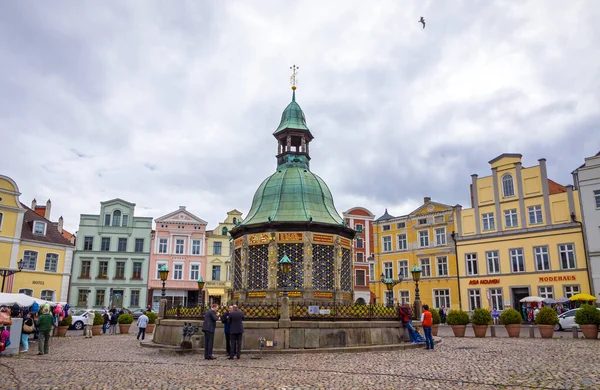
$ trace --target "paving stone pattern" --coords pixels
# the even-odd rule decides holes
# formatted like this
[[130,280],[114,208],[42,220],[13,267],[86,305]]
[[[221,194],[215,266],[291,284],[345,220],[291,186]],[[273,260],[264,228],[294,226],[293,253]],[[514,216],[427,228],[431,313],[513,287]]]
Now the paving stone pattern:
[[488,338],[484,339],[447,337],[432,351],[421,349],[386,352],[322,354],[266,355],[260,360],[251,359],[250,355],[242,355],[241,360],[227,360],[222,354],[214,361],[205,361],[201,354],[183,356],[154,349],[140,347],[133,334],[126,335],[58,338],[51,339],[49,355],[36,356],[37,345],[32,343],[30,353],[15,357],[0,357],[0,388],[5,389],[269,389],[296,389],[311,388],[334,389],[556,389],[600,389],[600,371],[597,364],[600,348],[600,341],[567,338],[550,340],[530,339]]

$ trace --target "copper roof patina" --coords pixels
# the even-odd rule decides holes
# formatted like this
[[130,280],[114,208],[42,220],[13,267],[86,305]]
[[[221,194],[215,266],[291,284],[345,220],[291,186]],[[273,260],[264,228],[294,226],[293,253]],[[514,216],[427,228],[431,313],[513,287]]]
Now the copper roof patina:
[[295,89],[292,96],[292,100],[283,112],[280,123],[278,127],[273,134],[276,134],[284,130],[288,129],[301,130],[305,130],[310,132],[306,124],[306,119],[304,114],[302,110],[295,100]]

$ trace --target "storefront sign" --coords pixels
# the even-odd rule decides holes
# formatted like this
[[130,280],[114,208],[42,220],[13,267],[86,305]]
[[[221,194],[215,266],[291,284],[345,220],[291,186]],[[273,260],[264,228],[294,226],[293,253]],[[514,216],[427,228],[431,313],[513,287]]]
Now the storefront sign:
[[300,243],[303,239],[303,234],[301,233],[279,233],[279,242],[296,242],[300,241]]
[[45,284],[44,281],[32,281],[32,284],[44,285]]
[[479,280],[471,280],[469,281],[469,285],[489,284],[498,284],[500,283],[500,279],[483,279]]
[[342,297],[344,299],[348,300],[352,299],[352,295],[350,294],[348,294],[344,293]]
[[232,297],[234,299],[239,299],[240,295],[239,293],[234,293]]
[[573,275],[566,275],[568,276],[564,276],[544,277],[539,277],[539,282],[544,282],[563,281],[575,281],[577,276]]
[[333,297],[333,293],[329,292],[315,292],[314,295],[314,297],[319,298],[331,298]]
[[344,238],[340,238],[340,243],[342,246],[350,248],[351,246],[351,241],[347,239]]
[[318,243],[329,244],[333,244],[333,236],[327,235],[317,234],[313,234],[313,242]]
[[257,291],[259,292],[248,292],[248,297],[266,297],[266,292],[262,291]]
[[[302,297],[302,293],[299,291],[290,291],[287,293],[288,297]],[[280,291],[278,294],[279,296],[283,296],[283,292]]]
[[270,236],[266,233],[261,233],[263,234],[256,234],[248,236],[248,243],[249,245],[268,244],[270,240]]

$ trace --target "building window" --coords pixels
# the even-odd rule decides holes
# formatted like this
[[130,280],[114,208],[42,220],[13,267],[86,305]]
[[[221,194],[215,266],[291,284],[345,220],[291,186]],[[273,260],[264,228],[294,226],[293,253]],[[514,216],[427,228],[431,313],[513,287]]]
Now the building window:
[[192,254],[195,255],[200,255],[201,247],[201,240],[193,240],[192,243]]
[[365,271],[363,270],[356,270],[355,275],[355,285],[358,286],[366,286]]
[[487,213],[482,215],[483,226],[483,230],[486,231],[491,230],[495,230],[495,225],[494,214],[492,213]]
[[174,263],[173,280],[182,280],[183,278],[183,264],[181,263],[176,263],[175,265]]
[[43,222],[39,221],[35,221],[34,224],[34,228],[33,233],[36,235],[45,235],[46,224]]
[[433,290],[434,300],[434,307],[437,308],[445,307],[449,307],[451,306],[450,295],[450,290],[448,289],[435,289]]
[[550,270],[549,250],[547,246],[542,246],[538,247],[534,247],[534,253],[536,261],[536,267],[537,271],[546,271]]
[[52,290],[42,290],[41,293],[40,297],[43,301],[44,300],[52,302],[54,301],[54,291]]
[[431,277],[431,268],[430,259],[428,258],[422,258],[424,259],[420,259],[420,266],[422,271],[421,276],[424,277]]
[[213,265],[212,268],[212,280],[218,281],[220,280],[220,276],[221,266],[219,265]]
[[168,243],[168,239],[166,238],[160,238],[159,240],[159,244],[158,253],[162,254],[166,254],[167,253]]
[[106,226],[110,226],[111,219],[111,215],[110,214],[106,214],[105,217],[104,225]]
[[99,261],[98,278],[107,278],[108,270],[108,261]]
[[[0,213],[0,232],[2,229],[3,213]],[[1,201],[1,197],[0,199]]]
[[406,234],[398,234],[397,236],[398,250],[406,250],[407,248],[407,238]]
[[385,301],[384,303],[387,305],[390,303],[388,302],[393,302],[393,291],[391,291],[385,290],[384,293],[385,299],[384,297]]
[[576,261],[574,248],[573,244],[560,244],[559,247],[559,254],[561,262],[561,269],[572,269],[576,268]]
[[364,253],[360,252],[357,252],[356,255],[356,262],[364,262]]
[[410,292],[407,290],[401,290],[398,292],[399,298],[399,304],[401,305],[405,305],[410,304]]
[[126,227],[128,224],[128,215],[123,215],[122,218],[122,226]]
[[94,238],[89,236],[85,236],[87,237],[84,237],[84,241],[83,250],[86,251],[92,251],[93,249],[93,242]]
[[78,292],[77,306],[87,306],[87,289],[79,289]]
[[409,276],[408,264],[408,260],[399,260],[397,264],[398,266],[398,272],[405,278]]
[[553,287],[551,286],[545,286],[543,287],[539,287],[539,295],[541,298],[548,299],[554,299],[554,294]]
[[436,245],[445,245],[446,243],[446,229],[444,228],[437,228],[436,230],[435,228]]
[[142,278],[142,262],[134,262],[133,264],[133,268],[132,279],[137,280],[141,280]]
[[469,253],[465,255],[466,261],[466,267],[467,275],[478,275],[478,271],[477,254],[475,253]]
[[506,210],[504,211],[505,221],[505,226],[508,227],[517,227],[518,225],[517,210],[515,209],[509,209],[511,210]]
[[375,279],[375,265],[374,263],[370,263],[369,266],[369,279],[370,281],[374,281]]
[[510,174],[505,174],[502,178],[503,197],[508,198],[506,197],[511,197],[515,196],[514,184],[512,175]]
[[383,251],[386,252],[392,251],[392,243],[391,236],[384,236],[383,238],[382,236],[383,246]]
[[446,255],[441,257],[437,257],[436,259],[437,265],[437,276],[447,276],[449,275],[448,268],[448,263]]
[[220,242],[214,242],[213,249],[213,255],[221,255],[222,249],[222,243]]
[[383,265],[384,277],[389,279],[393,278],[393,263],[391,262],[384,262]]
[[232,220],[234,225],[237,225],[237,218],[235,217],[234,216]]
[[529,223],[532,224],[539,224],[543,223],[542,212],[542,210],[541,205],[535,205],[537,206],[532,206],[528,207]]
[[568,285],[563,287],[564,291],[564,296],[565,298],[569,298],[572,297],[572,296],[580,293],[580,289],[579,285]]
[[58,262],[58,254],[48,253],[47,252],[45,262],[44,271],[49,272],[57,272]]
[[110,237],[102,237],[101,242],[101,251],[110,251]]
[[121,252],[126,252],[127,248],[127,238],[119,238],[118,241],[118,251]]
[[157,262],[156,265],[157,266],[156,273],[156,279],[159,279],[160,281],[160,272],[159,272],[163,267],[167,267],[167,262]]
[[132,307],[139,307],[140,297],[140,291],[138,290],[131,290],[131,294],[130,305]]
[[221,233],[221,235],[225,235],[224,236],[228,234],[228,230],[227,227],[223,227]]
[[522,247],[517,249],[509,249],[511,264],[511,271],[514,273],[525,272],[525,268],[523,251]]
[[435,223],[443,223],[444,221],[444,216],[436,216],[434,219]]
[[355,230],[360,233],[362,233],[364,230],[364,228],[362,224],[355,224]]
[[596,208],[600,208],[600,190],[595,190],[594,193]]
[[112,222],[112,226],[120,226],[121,224],[121,211],[117,210],[116,209],[113,213]]
[[400,222],[398,223],[397,224],[397,229],[404,229],[406,227],[406,223],[404,222]]
[[124,279],[125,277],[125,262],[123,261],[118,261],[117,260],[116,265],[115,279]]
[[486,253],[487,273],[490,274],[496,274],[500,273],[500,269],[499,252],[497,251],[487,251]]
[[418,219],[418,224],[421,225],[426,225],[427,223],[427,218],[420,218],[422,219]]
[[356,248],[360,249],[364,248],[364,240],[362,238],[358,237],[356,239]]
[[144,250],[144,239],[142,238],[136,238],[135,241],[135,252],[143,252]]
[[390,225],[383,225],[382,227],[382,231],[390,231]]
[[503,310],[504,308],[503,303],[504,305],[502,290],[501,288],[491,288],[489,289],[491,304],[492,308],[495,308],[499,310]]
[[481,297],[480,290],[478,289],[469,289],[468,291],[469,311],[473,311],[476,309],[481,308]]
[[95,302],[95,306],[98,307],[104,307],[105,299],[105,290],[103,289],[99,289],[101,290],[96,290]]
[[183,254],[184,252],[184,246],[185,240],[183,239],[176,239],[175,248],[175,254]]
[[91,261],[87,260],[85,260],[81,262],[81,269],[80,278],[90,278]]
[[23,260],[23,269],[30,270],[34,270],[36,269],[38,253],[34,251],[24,251]]
[[419,246],[422,247],[428,247],[429,245],[429,231],[427,230],[423,230],[425,231],[419,231]]
[[200,265],[198,264],[191,264],[190,269],[190,280],[192,280],[194,281],[199,279],[199,271]]
[[20,295],[21,293],[31,297],[33,297],[33,290],[31,289],[19,289],[18,293],[19,291]]

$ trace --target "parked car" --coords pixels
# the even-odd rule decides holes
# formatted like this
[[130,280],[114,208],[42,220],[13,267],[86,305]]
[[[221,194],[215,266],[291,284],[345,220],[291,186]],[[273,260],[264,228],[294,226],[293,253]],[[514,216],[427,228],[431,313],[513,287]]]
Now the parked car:
[[73,328],[77,330],[82,330],[84,326],[87,321],[87,318],[89,314],[89,310],[74,310],[71,315],[72,315],[72,321],[71,328]]
[[134,318],[134,319],[138,319],[146,310],[141,308],[130,312]]
[[[575,314],[578,309],[573,309],[561,314],[558,316],[559,322],[555,327],[556,331],[568,330],[572,330],[573,327],[581,328],[575,321]],[[597,309],[600,310],[600,308]]]

